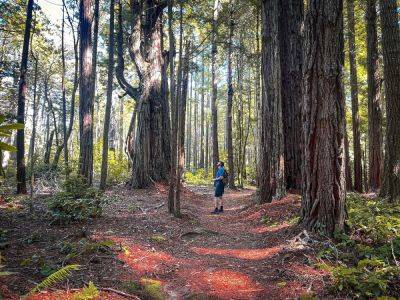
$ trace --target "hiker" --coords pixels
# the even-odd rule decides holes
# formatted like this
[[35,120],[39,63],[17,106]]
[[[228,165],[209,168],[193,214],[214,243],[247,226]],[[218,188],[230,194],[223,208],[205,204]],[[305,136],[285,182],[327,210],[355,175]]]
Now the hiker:
[[227,176],[227,173],[224,167],[224,163],[220,160],[217,164],[217,168],[216,177],[212,180],[214,181],[215,193],[214,197],[215,205],[215,210],[211,213],[216,214],[223,213],[223,201],[222,197],[224,193],[224,189],[225,185],[224,180]]

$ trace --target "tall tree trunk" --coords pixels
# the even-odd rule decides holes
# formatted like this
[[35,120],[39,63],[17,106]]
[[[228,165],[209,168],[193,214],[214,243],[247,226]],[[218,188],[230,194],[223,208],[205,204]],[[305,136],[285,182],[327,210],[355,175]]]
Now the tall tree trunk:
[[[25,104],[28,90],[26,77],[27,71],[29,49],[29,45],[32,19],[32,15],[34,0],[28,0],[26,15],[24,38],[23,45],[21,63],[20,70],[20,74],[18,94],[18,106],[17,119],[18,123],[23,124],[25,123]],[[19,129],[17,132],[17,190],[17,194],[27,194],[26,183],[25,153],[25,144],[24,129]]]
[[180,197],[182,186],[182,179],[184,172],[185,154],[184,150],[185,134],[185,128],[186,102],[188,86],[189,65],[190,59],[190,42],[187,42],[185,46],[185,55],[183,63],[182,74],[182,83],[179,101],[180,99],[178,109],[179,109],[178,132],[178,171],[176,187],[176,193],[174,205],[174,213],[175,217],[181,217],[181,212]]
[[194,81],[194,89],[193,108],[193,118],[194,116],[193,125],[194,129],[193,136],[193,166],[194,170],[198,170],[198,102],[197,95],[198,97],[197,90],[197,83],[196,85],[197,79],[197,73],[193,73],[195,74]]
[[234,166],[233,142],[232,127],[232,113],[233,99],[234,93],[232,81],[232,46],[234,30],[234,18],[233,13],[234,13],[232,0],[230,2],[230,11],[229,34],[228,54],[227,61],[228,59],[227,79],[227,85],[228,89],[227,94],[227,100],[226,123],[227,143],[228,161],[228,165],[230,173],[229,179],[229,186],[231,189],[235,188],[235,179],[234,175],[235,171]]
[[[79,78],[78,79],[79,65],[78,42],[75,36],[75,33],[73,29],[74,24],[72,19],[69,13],[64,0],[63,1],[63,10],[66,12],[68,21],[70,25],[72,33],[74,49],[74,75],[72,91],[71,97],[70,108],[69,122],[67,131],[66,136],[66,140],[65,144],[67,145],[69,139],[72,133],[75,114],[75,103],[76,93],[78,88]],[[61,155],[62,150],[64,149],[64,141],[56,150],[54,157],[53,164],[56,167],[58,164],[58,160]],[[68,148],[66,148],[67,152],[64,151],[64,159],[66,159],[66,165],[68,169]],[[67,153],[67,157],[65,157],[65,153]],[[67,173],[70,171],[67,169]]]
[[107,98],[105,112],[104,121],[103,142],[102,159],[101,172],[100,189],[104,190],[106,186],[108,163],[109,134],[112,101],[113,83],[114,59],[114,0],[110,0],[110,10],[109,29],[108,62],[108,68],[107,91]]
[[215,173],[217,168],[217,163],[219,160],[218,134],[218,125],[217,96],[217,71],[216,60],[218,51],[217,50],[218,24],[219,13],[221,4],[219,0],[214,0],[214,11],[212,24],[211,43],[211,83],[212,87],[211,100],[212,124],[212,144],[213,149],[212,153],[213,173]]
[[262,87],[263,91],[261,103],[261,115],[260,146],[260,164],[258,174],[259,203],[271,202],[275,189],[272,180],[274,176],[275,166],[274,153],[275,151],[273,137],[274,132],[273,125],[275,114],[274,107],[280,100],[281,94],[279,78],[280,68],[279,53],[278,32],[279,0],[262,0],[262,24],[263,28],[262,45]]
[[367,63],[368,85],[368,126],[369,148],[369,186],[372,191],[377,191],[381,186],[383,149],[382,146],[383,142],[382,127],[382,115],[380,99],[381,97],[380,93],[381,79],[379,69],[378,38],[377,33],[377,23],[376,0],[366,0],[366,20],[367,42]]
[[66,71],[65,60],[65,49],[64,40],[65,28],[64,30],[65,24],[65,7],[63,4],[62,11],[62,26],[61,49],[62,71],[61,87],[62,93],[62,113],[63,137],[64,159],[65,170],[67,177],[68,175],[68,150],[67,143],[68,139],[67,134],[67,120],[66,99],[65,76]]
[[32,116],[32,129],[29,147],[29,151],[28,156],[30,161],[31,177],[34,172],[33,173],[33,168],[35,152],[35,144],[36,138],[37,122],[38,108],[39,104],[38,101],[40,100],[40,96],[37,95],[37,91],[38,69],[38,57],[34,56],[33,52],[31,55],[35,62],[34,67],[34,87],[32,111],[33,111]]
[[92,31],[92,23],[93,19],[92,4],[92,0],[80,0],[79,18],[80,20],[79,30],[80,44],[79,58],[80,62],[79,107],[80,152],[79,159],[79,174],[83,176],[89,185],[92,185],[93,173],[93,112],[94,108],[93,69]]
[[386,117],[387,121],[386,128],[386,143],[385,147],[386,151],[384,171],[384,182],[381,191],[381,196],[388,197],[390,201],[395,201],[400,200],[400,127],[398,123],[400,119],[400,40],[399,23],[397,2],[394,0],[380,0],[381,21],[382,35],[382,47],[384,66],[384,77],[386,100]]
[[132,184],[133,188],[143,188],[149,186],[152,181],[158,181],[167,179],[170,162],[167,154],[171,150],[166,147],[165,142],[163,138],[164,134],[168,134],[169,128],[165,128],[166,111],[163,107],[166,99],[163,93],[163,79],[162,79],[164,59],[162,52],[162,35],[161,30],[162,18],[162,14],[165,3],[160,1],[152,0],[148,0],[141,2],[136,0],[132,0],[131,4],[132,20],[132,29],[130,51],[133,58],[141,80],[141,91],[140,100],[138,104],[138,122],[133,163]]
[[303,11],[304,7],[303,0],[291,0],[287,1],[281,1],[280,32],[281,65],[282,81],[282,107],[284,142],[285,172],[286,188],[300,190],[301,188],[301,131],[301,110],[302,84],[302,44],[301,29],[303,21]]
[[360,138],[360,119],[359,115],[358,92],[357,66],[356,59],[355,36],[354,4],[354,0],[347,0],[348,33],[349,56],[350,72],[351,104],[352,102],[352,118],[353,140],[354,162],[354,188],[356,191],[361,193],[363,190],[363,185],[362,160]]
[[343,43],[341,43],[343,32],[343,5],[342,0],[323,1],[311,0],[307,9],[305,24],[303,78],[303,115],[304,125],[303,129],[304,147],[303,170],[302,221],[306,228],[313,230],[317,228],[322,228],[326,234],[332,236],[335,230],[343,230],[345,221],[345,202],[346,192],[345,188],[343,147],[344,141],[344,127],[345,121],[344,98],[342,80],[342,62]]
[[[173,11],[174,0],[168,0],[168,21],[169,43],[169,58],[170,80],[170,88],[171,118],[171,124],[172,122],[171,131],[171,161],[169,190],[168,203],[168,210],[170,214],[174,213],[175,186],[177,181],[177,135],[178,113],[177,96],[175,82],[175,41],[173,29],[174,20]],[[181,7],[181,20],[182,18],[182,5]],[[182,32],[182,25],[179,30]]]
[[203,169],[205,165],[205,159],[204,138],[204,134],[205,114],[205,67],[204,54],[202,57],[202,75],[201,96],[201,102],[200,107],[201,105],[200,114],[200,154],[199,169]]

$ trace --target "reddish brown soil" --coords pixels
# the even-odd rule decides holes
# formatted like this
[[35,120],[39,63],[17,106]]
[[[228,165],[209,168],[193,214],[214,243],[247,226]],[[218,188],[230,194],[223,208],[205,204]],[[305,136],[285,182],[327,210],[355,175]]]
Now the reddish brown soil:
[[[293,299],[305,294],[324,295],[324,287],[328,279],[324,272],[313,267],[314,250],[289,242],[301,231],[291,221],[298,214],[300,206],[300,196],[291,194],[271,204],[253,205],[253,191],[227,191],[225,198],[225,212],[220,215],[212,215],[212,188],[190,187],[184,191],[182,206],[183,218],[177,219],[168,214],[165,203],[167,192],[165,186],[161,185],[149,190],[131,190],[121,187],[108,191],[109,202],[102,217],[83,225],[76,224],[65,227],[51,225],[43,212],[36,212],[36,217],[32,217],[26,209],[12,210],[0,207],[0,228],[8,231],[6,235],[9,245],[0,251],[5,258],[6,270],[19,273],[2,279],[0,291],[4,298],[11,299],[23,294],[44,278],[40,271],[40,264],[58,265],[76,263],[82,266],[69,280],[55,287],[58,291],[48,292],[33,299],[71,299],[71,293],[59,291],[80,287],[91,281],[98,287],[109,287],[126,292],[126,283],[131,281],[139,283],[145,278],[160,281],[167,299]],[[93,253],[83,253],[69,260],[61,249],[63,243],[77,244],[85,238],[92,241],[113,240],[115,244],[110,251],[97,251]],[[123,299],[121,295],[103,293],[101,299]],[[136,294],[142,298],[150,298],[140,287]],[[33,263],[26,265],[26,259],[31,259]],[[267,225],[262,222],[268,217]],[[33,242],[28,239],[35,235]]]

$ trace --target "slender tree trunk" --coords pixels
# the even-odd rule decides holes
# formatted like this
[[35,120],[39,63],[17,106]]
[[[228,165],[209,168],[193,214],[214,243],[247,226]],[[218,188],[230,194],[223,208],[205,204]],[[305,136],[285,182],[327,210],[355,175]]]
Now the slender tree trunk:
[[[74,73],[73,85],[71,97],[70,108],[69,123],[66,135],[66,146],[72,133],[75,114],[75,102],[76,94],[78,87],[79,80],[78,76],[79,68],[79,63],[78,44],[73,27],[73,21],[71,17],[68,12],[68,10],[65,4],[65,1],[63,0],[63,9],[67,14],[67,18],[71,28],[72,32],[73,41],[74,47],[74,56],[75,60]],[[53,166],[57,167],[59,158],[64,147],[64,141],[56,150],[53,162]],[[64,151],[64,159],[66,163],[67,169],[67,173],[69,172],[68,165],[68,147],[64,150],[67,150],[67,158]],[[65,81],[64,84],[65,86]]]
[[303,21],[303,13],[304,5],[302,0],[291,0],[287,1],[281,1],[280,32],[281,65],[282,81],[282,105],[284,144],[285,170],[286,188],[300,190],[301,188],[301,135],[301,107],[302,87],[302,44],[301,29]]
[[362,160],[360,138],[360,128],[358,96],[358,90],[357,67],[356,59],[355,36],[354,4],[354,0],[347,0],[348,33],[349,56],[350,70],[350,84],[351,92],[352,114],[353,141],[354,161],[354,188],[356,191],[361,193],[363,191],[362,166]]
[[[169,42],[170,47],[169,52],[170,85],[170,90],[171,114],[172,118],[171,123],[171,157],[170,180],[169,187],[168,206],[168,210],[170,214],[174,213],[175,186],[177,181],[177,136],[178,114],[178,108],[177,101],[178,97],[176,92],[175,79],[175,41],[173,29],[174,18],[173,14],[173,10],[174,0],[168,0],[168,20]],[[180,29],[182,33],[182,25]],[[182,9],[181,11],[181,17],[182,15]]]
[[122,98],[120,98],[119,109],[119,116],[118,129],[119,137],[118,135],[119,140],[118,141],[119,155],[119,159],[122,160],[123,160],[124,150],[124,126],[123,122],[124,108],[124,102]]
[[[26,74],[27,74],[28,61],[29,47],[32,18],[32,14],[34,1],[32,0],[28,0],[26,15],[24,38],[23,45],[21,63],[20,70],[20,74],[18,94],[18,106],[17,119],[18,123],[23,124],[25,123],[25,104],[28,90]],[[19,129],[17,132],[17,194],[27,194],[26,183],[25,153],[25,144],[24,129]]]
[[212,144],[213,149],[212,153],[213,173],[215,174],[217,167],[217,163],[219,160],[218,132],[218,123],[217,98],[217,68],[216,64],[217,52],[218,22],[220,7],[221,5],[219,0],[215,0],[214,5],[214,12],[212,24],[211,43],[211,83],[212,87],[211,100],[212,122]]
[[347,130],[347,125],[345,120],[344,138],[344,142],[345,162],[345,170],[346,186],[346,190],[349,191],[353,191],[352,175],[351,170],[350,162],[349,145],[348,135]]
[[79,58],[80,62],[79,107],[80,148],[79,163],[79,174],[83,176],[89,185],[92,185],[93,175],[93,128],[94,124],[93,119],[94,104],[93,73],[93,65],[92,30],[93,15],[92,8],[92,0],[80,0],[79,18],[80,22],[79,28],[80,34],[80,45]]
[[41,97],[37,95],[37,91],[38,69],[38,57],[35,57],[32,52],[32,57],[35,61],[34,68],[34,87],[33,104],[32,111],[33,109],[32,118],[32,129],[29,147],[29,152],[28,156],[30,161],[31,177],[34,173],[33,168],[35,152],[35,146],[36,136],[37,124],[38,104],[38,100]]
[[343,147],[344,141],[344,126],[345,122],[344,99],[342,80],[342,67],[341,60],[343,49],[341,41],[343,33],[343,20],[342,16],[343,6],[342,0],[323,1],[310,0],[305,23],[303,82],[303,116],[304,124],[303,131],[304,145],[303,176],[302,221],[306,228],[314,230],[321,227],[327,235],[332,236],[335,230],[343,230],[345,219],[345,202],[346,192],[345,187]]
[[62,109],[63,141],[64,155],[64,159],[65,171],[68,178],[68,150],[67,143],[68,139],[67,134],[67,122],[66,99],[65,76],[66,71],[65,60],[65,50],[64,39],[65,29],[64,31],[65,23],[65,7],[63,4],[62,13],[62,26],[61,49],[62,71],[61,87],[62,93]]
[[380,99],[381,97],[380,92],[381,78],[379,70],[378,38],[377,33],[377,23],[376,0],[366,0],[366,20],[367,42],[367,63],[368,85],[368,126],[369,148],[369,186],[372,191],[377,191],[381,187],[383,147],[382,146],[383,142],[382,127],[382,115]]
[[233,13],[234,13],[232,0],[230,3],[230,12],[229,33],[228,56],[227,58],[228,62],[227,86],[228,88],[227,95],[226,128],[227,138],[228,166],[230,171],[229,182],[229,187],[233,190],[235,187],[235,179],[234,175],[235,171],[234,166],[233,142],[232,127],[232,113],[233,99],[234,93],[232,81],[232,46],[234,31],[234,18]]
[[384,171],[384,182],[381,191],[381,196],[389,198],[392,202],[400,200],[400,128],[399,124],[400,116],[400,42],[399,22],[397,2],[394,0],[379,0],[380,5],[382,36],[382,47],[384,66],[384,77],[386,101],[386,117],[387,121],[386,128],[386,143],[385,147],[386,151]]
[[199,169],[203,169],[205,165],[205,159],[204,138],[204,134],[205,114],[205,65],[204,56],[203,54],[202,61],[202,75],[201,96],[201,102],[200,107],[201,105],[200,114],[200,154]]
[[195,73],[194,82],[194,92],[193,107],[194,121],[193,125],[194,129],[193,135],[193,167],[195,171],[198,169],[198,102],[197,95],[198,97],[197,90],[197,83],[196,85],[197,79],[197,73]]
[[182,177],[184,173],[185,154],[184,150],[185,134],[185,128],[186,102],[188,86],[189,65],[190,59],[190,42],[187,42],[185,46],[185,57],[183,62],[182,77],[182,86],[180,99],[178,110],[179,108],[178,133],[178,173],[176,187],[176,193],[174,207],[174,213],[175,217],[181,217],[181,212],[180,197],[182,186]]
[[187,170],[191,170],[191,158],[192,134],[192,128],[191,124],[192,116],[192,103],[193,101],[192,96],[193,78],[193,74],[190,74],[189,79],[188,86],[190,81],[189,92],[188,107],[187,111],[185,108],[185,110],[187,114],[187,120],[186,124],[187,128],[185,136],[187,140],[186,145],[186,152],[185,150],[186,156],[186,168]]
[[105,112],[104,121],[103,142],[102,159],[101,172],[100,189],[104,190],[106,186],[108,163],[108,151],[110,122],[112,101],[114,66],[114,0],[110,0],[110,12],[109,29],[108,62],[108,69],[107,92],[107,98]]

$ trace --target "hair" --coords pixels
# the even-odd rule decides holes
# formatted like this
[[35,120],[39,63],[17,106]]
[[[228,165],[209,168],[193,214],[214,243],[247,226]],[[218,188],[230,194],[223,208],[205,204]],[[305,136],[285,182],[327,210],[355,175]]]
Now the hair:
[[219,161],[220,165],[223,167],[224,166],[224,162],[223,161]]

